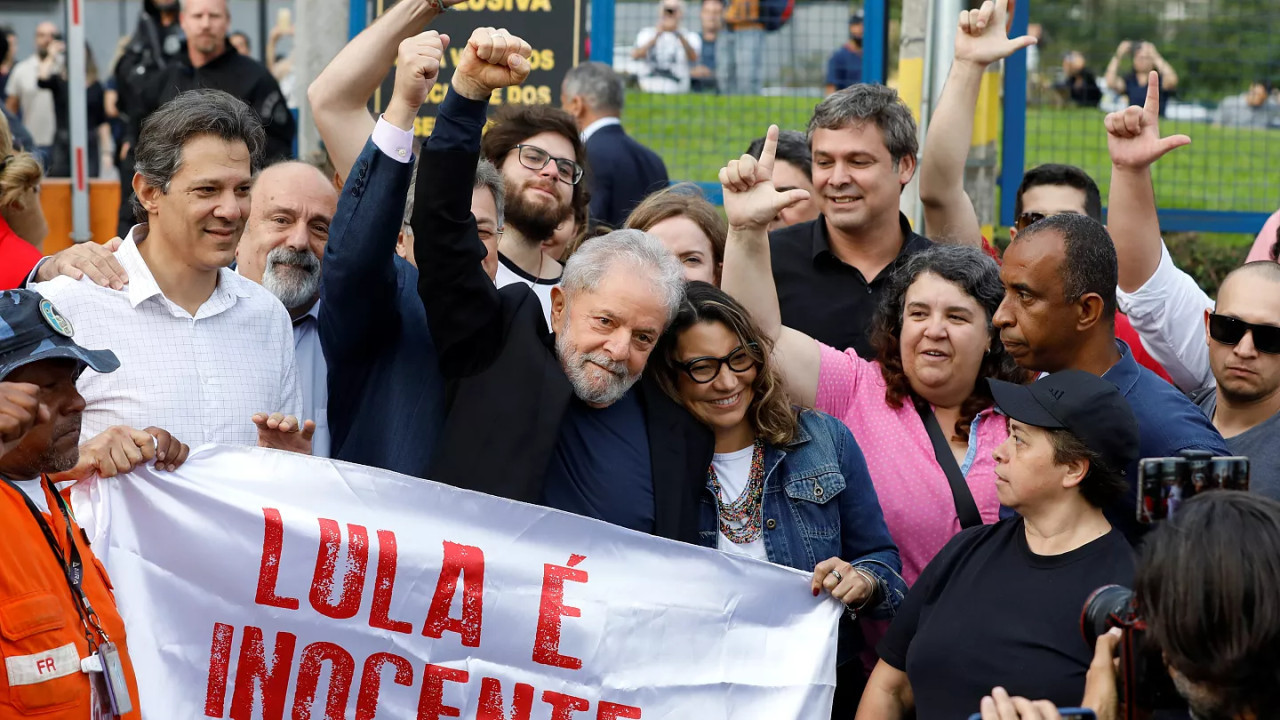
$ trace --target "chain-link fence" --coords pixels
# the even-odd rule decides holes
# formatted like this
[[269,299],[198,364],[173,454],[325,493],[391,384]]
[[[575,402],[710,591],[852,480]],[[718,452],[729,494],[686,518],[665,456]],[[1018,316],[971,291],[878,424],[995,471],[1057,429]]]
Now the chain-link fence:
[[[1055,161],[1074,164],[1086,169],[1101,185],[1105,197],[1110,171],[1102,113],[1143,101],[1147,70],[1160,70],[1163,92],[1162,134],[1184,133],[1192,138],[1193,144],[1164,158],[1153,170],[1159,206],[1166,211],[1184,211],[1178,224],[1189,230],[1231,226],[1243,230],[1261,222],[1245,213],[1272,213],[1280,204],[1280,95],[1270,85],[1280,79],[1280,21],[1275,0],[1234,0],[1225,3],[1206,0],[1034,0],[1030,7],[1031,32],[1040,36],[1039,47],[1028,59],[1028,101],[1026,131],[1026,166]],[[1192,228],[1199,217],[1203,227]]]
[[[720,3],[713,0],[646,0],[615,3],[613,67],[628,78],[628,92],[624,120],[631,135],[663,156],[672,180],[711,182],[728,159],[739,156],[773,122],[785,129],[803,130],[816,103],[823,97],[829,80],[828,71],[833,53],[844,78],[857,71],[850,29],[851,4],[847,2],[796,2],[789,17],[777,30],[760,30],[760,26],[777,22],[767,16],[772,6],[782,9],[787,4],[765,0]],[[735,18],[735,8],[757,8],[765,22],[742,22]]]

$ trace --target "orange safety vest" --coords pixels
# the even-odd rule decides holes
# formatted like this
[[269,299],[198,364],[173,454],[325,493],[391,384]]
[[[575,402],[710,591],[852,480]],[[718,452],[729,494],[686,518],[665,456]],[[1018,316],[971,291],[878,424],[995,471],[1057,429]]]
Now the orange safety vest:
[[[0,547],[0,698],[0,719],[39,717],[43,720],[86,720],[92,716],[90,676],[81,670],[80,661],[90,655],[85,628],[62,566],[19,490],[0,482],[0,527],[5,531]],[[105,569],[93,554],[83,530],[72,520],[72,534],[83,564],[82,589],[97,614],[99,624],[117,646],[131,694],[134,710],[123,716],[124,720],[139,720],[139,697],[133,669],[127,650],[126,634]],[[65,557],[69,557],[66,526],[46,479],[42,479],[50,513],[43,514]]]

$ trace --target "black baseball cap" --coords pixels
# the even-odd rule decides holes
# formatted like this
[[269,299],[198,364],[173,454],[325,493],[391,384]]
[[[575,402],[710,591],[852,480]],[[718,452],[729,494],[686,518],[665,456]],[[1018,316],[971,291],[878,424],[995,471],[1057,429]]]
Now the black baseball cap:
[[1044,377],[1029,385],[1021,385],[993,379],[988,380],[996,405],[1001,412],[1013,419],[1031,426],[1049,429],[1065,429],[1077,438],[1111,468],[1121,472],[1138,457],[1139,436],[1137,420],[1128,402],[1114,384],[1098,376],[1079,370],[1064,370]]
[[114,372],[121,363],[110,350],[86,350],[72,340],[74,330],[72,324],[56,310],[51,302],[35,292],[27,290],[10,290],[0,292],[0,381],[19,367],[45,359],[62,358],[71,359],[100,373]]
[[864,21],[864,14],[862,10],[855,10],[850,14],[848,24],[852,25],[855,24],[862,24]]

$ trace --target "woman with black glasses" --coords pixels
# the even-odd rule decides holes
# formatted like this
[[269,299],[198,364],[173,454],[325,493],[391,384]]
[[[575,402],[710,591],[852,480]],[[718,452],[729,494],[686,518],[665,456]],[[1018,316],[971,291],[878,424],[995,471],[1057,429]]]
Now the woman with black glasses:
[[[841,422],[823,413],[792,407],[771,359],[772,346],[742,306],[717,288],[702,282],[692,282],[672,324],[655,352],[657,379],[665,391],[715,432],[715,454],[707,476],[699,528],[702,545],[812,572],[812,593],[829,592],[849,608],[848,620],[860,615],[883,620],[892,617],[906,590],[897,549],[889,535],[867,468],[853,436]],[[852,623],[842,622],[837,664],[861,670],[857,657],[862,640]],[[851,714],[862,689],[841,682],[835,708],[842,708],[840,695],[849,690],[847,710]]]

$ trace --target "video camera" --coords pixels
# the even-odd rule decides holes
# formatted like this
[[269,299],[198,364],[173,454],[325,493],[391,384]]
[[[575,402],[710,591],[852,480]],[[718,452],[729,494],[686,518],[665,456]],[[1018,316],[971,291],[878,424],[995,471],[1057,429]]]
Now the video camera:
[[1214,457],[1207,451],[1183,450],[1178,457],[1146,458],[1139,461],[1136,511],[1138,523],[1148,524],[1176,516],[1179,505],[1202,491],[1220,489],[1248,491],[1250,466],[1247,456]]

